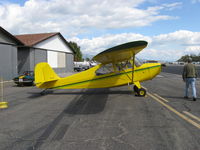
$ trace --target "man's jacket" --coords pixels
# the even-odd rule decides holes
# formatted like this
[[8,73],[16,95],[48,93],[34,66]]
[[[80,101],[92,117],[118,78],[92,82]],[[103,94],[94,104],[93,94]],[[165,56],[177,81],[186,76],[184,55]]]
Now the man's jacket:
[[194,64],[190,63],[189,63],[185,65],[183,71],[182,75],[183,79],[188,78],[197,78],[197,70]]

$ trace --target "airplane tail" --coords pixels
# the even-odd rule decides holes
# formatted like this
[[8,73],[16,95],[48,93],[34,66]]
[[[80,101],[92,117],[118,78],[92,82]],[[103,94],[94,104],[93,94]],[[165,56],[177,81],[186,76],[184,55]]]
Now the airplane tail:
[[50,66],[49,64],[45,62],[40,62],[42,63],[38,63],[35,68],[34,72],[35,76],[35,83],[37,87],[40,87],[42,84],[47,83],[54,81],[56,81],[61,78],[54,72],[54,71]]

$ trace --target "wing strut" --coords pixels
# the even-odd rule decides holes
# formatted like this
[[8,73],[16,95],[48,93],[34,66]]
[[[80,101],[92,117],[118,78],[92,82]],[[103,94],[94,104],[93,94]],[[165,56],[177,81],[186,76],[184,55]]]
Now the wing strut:
[[[127,77],[128,77],[130,81],[132,81],[131,77],[129,77],[126,73],[126,72],[123,68],[123,64],[121,63],[123,73],[124,71]],[[125,67],[127,63],[128,62],[126,62]],[[129,85],[129,82],[128,83]]]
[[134,69],[135,59],[135,55],[133,53],[133,56],[132,61],[133,59],[132,66],[132,83],[133,85],[134,73]]

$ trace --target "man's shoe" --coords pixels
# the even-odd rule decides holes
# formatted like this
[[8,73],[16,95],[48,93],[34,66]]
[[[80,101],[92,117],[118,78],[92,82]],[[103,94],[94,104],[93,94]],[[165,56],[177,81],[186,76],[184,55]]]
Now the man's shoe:
[[184,96],[185,99],[188,99],[188,96]]
[[196,98],[193,98],[193,101],[196,101]]

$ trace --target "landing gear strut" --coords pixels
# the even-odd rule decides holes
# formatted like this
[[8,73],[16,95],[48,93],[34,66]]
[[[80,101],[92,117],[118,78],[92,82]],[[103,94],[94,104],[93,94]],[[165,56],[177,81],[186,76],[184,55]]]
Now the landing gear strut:
[[45,89],[39,93],[42,95],[46,95],[47,93],[47,89]]
[[133,88],[133,89],[136,94],[134,95],[138,96],[143,97],[146,95],[146,90],[144,88],[140,88],[140,90],[135,84]]

